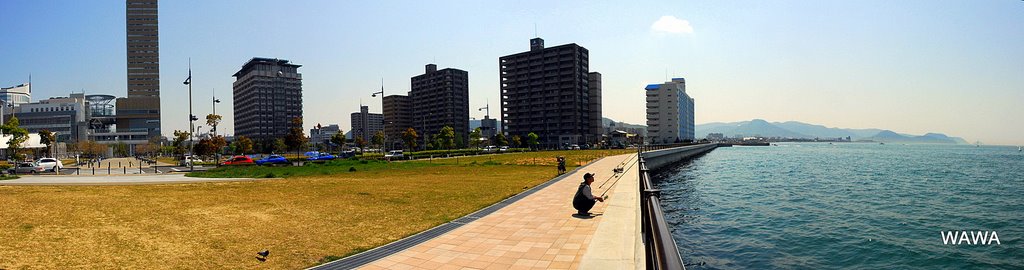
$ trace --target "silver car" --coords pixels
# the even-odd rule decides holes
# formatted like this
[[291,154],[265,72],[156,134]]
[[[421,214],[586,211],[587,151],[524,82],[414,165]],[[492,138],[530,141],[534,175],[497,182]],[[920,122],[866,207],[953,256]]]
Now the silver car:
[[40,166],[33,163],[24,162],[16,164],[18,165],[13,168],[9,169],[9,173],[16,174],[35,174],[43,171],[43,167]]

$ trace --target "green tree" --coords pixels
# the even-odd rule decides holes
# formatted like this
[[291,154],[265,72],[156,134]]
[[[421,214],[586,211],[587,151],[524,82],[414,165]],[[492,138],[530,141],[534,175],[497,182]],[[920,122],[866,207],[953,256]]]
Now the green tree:
[[330,138],[330,142],[337,145],[343,148],[346,142],[346,138],[345,135],[343,131],[339,130],[339,132],[335,134]]
[[363,147],[364,149],[367,143],[365,139],[363,137],[359,136],[354,139],[354,142],[359,149],[360,153],[361,151],[362,153]]
[[508,141],[503,133],[499,133],[495,135],[494,143],[498,146],[506,146],[508,145]]
[[22,144],[28,139],[28,131],[25,129],[20,127],[20,123],[17,117],[13,116],[8,120],[6,124],[0,126],[0,130],[4,134],[12,136],[8,143],[8,149],[12,159],[17,160],[18,158],[18,151],[22,148]]
[[223,152],[223,148],[227,145],[226,139],[222,136],[218,135],[210,138],[212,149],[214,154]]
[[513,135],[511,141],[511,145],[516,148],[521,147],[522,143],[522,138],[518,135]]
[[234,141],[236,153],[244,155],[245,153],[249,153],[253,151],[253,147],[254,145],[253,141],[249,138],[245,136],[237,136]]
[[454,135],[454,148],[461,149],[466,148],[465,138],[464,134],[459,133]]
[[284,139],[284,142],[289,149],[297,151],[301,150],[302,147],[308,143],[308,139],[305,135],[303,129],[303,121],[301,117],[296,117],[291,120],[289,129],[287,134]]
[[383,150],[383,146],[385,138],[385,133],[382,131],[378,131],[372,136],[371,141],[372,139],[372,144],[379,149]]
[[118,157],[125,157],[129,155],[128,146],[126,143],[122,142],[118,142],[112,146],[113,148],[113,154]]
[[279,138],[274,140],[272,146],[275,153],[281,153],[285,152],[288,148],[288,145],[286,144],[284,139]]
[[538,141],[539,137],[536,133],[530,132],[531,133],[527,134],[527,145],[532,149],[538,145],[539,143]]
[[221,122],[222,118],[222,116],[215,114],[208,114],[206,117],[206,124],[211,127],[215,127]]
[[469,141],[470,139],[469,146],[472,148],[476,148],[480,146],[481,133],[481,129],[478,127],[471,132],[469,136]]
[[43,129],[38,132],[38,134],[40,137],[40,143],[46,145],[46,151],[47,155],[52,156],[53,156],[52,149],[52,144],[56,142],[55,133],[52,132],[46,129]]
[[447,149],[452,149],[455,145],[455,136],[454,129],[449,126],[444,126],[438,133],[437,137],[440,143],[439,147]]
[[191,133],[187,131],[175,130],[173,134],[174,138],[172,142],[172,146],[174,147],[174,155],[176,155],[176,158],[183,156],[186,152],[186,148],[184,142],[188,140],[191,134]]
[[418,135],[415,129],[409,127],[403,132],[401,136],[403,140],[408,151],[414,151],[417,146]]

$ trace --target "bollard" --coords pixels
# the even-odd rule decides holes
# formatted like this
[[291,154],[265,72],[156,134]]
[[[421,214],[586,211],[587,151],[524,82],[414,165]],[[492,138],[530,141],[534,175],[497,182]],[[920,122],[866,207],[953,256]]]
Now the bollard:
[[111,171],[111,167],[109,162],[108,164],[108,175],[110,175]]
[[123,169],[123,174],[127,174],[126,169],[128,168],[126,167],[122,167]]
[[95,167],[92,167],[92,175],[95,175]]
[[118,164],[119,164],[119,167],[122,167],[122,164],[120,160]]
[[76,175],[80,175],[80,168],[76,168]]

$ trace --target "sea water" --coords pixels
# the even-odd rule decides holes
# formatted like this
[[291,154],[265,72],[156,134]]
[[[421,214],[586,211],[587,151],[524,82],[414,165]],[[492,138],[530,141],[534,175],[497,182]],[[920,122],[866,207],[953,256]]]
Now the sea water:
[[[700,157],[654,172],[655,185],[662,190],[662,203],[684,262],[692,269],[746,268],[750,269],[793,268],[955,269],[976,268],[1024,269],[1024,154],[1015,147],[948,145],[915,145],[852,143],[781,143],[775,146],[718,148]],[[944,241],[944,233],[954,233],[986,233],[986,240]]]

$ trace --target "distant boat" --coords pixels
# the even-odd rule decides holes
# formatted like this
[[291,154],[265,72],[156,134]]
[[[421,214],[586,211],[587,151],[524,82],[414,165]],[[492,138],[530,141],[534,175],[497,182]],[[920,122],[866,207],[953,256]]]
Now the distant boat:
[[882,145],[886,144],[883,142],[878,143],[881,145]]
[[1019,152],[1024,151],[1024,147],[1020,146],[1019,145],[1018,150]]

